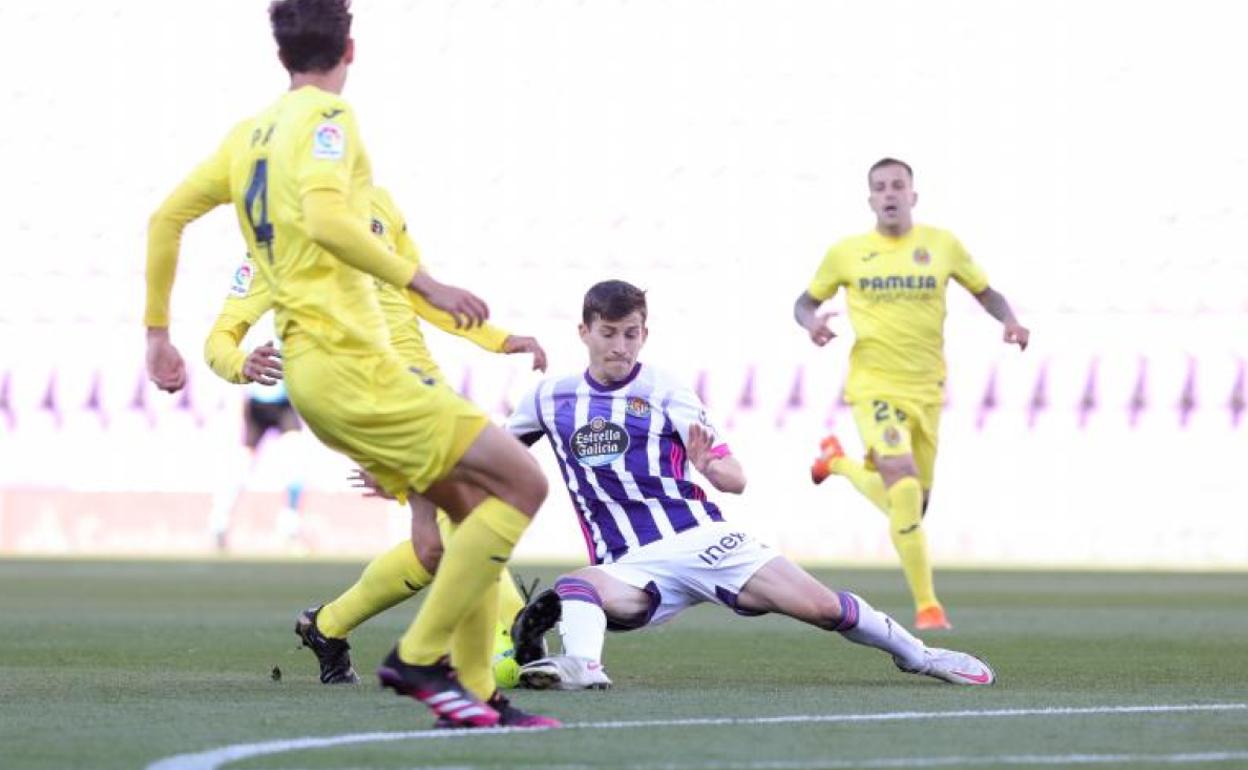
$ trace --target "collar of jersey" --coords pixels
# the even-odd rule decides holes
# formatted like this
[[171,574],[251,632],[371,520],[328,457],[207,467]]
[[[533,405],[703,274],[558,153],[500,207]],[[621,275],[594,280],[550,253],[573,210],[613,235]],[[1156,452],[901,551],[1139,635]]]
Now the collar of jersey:
[[584,374],[584,378],[589,385],[595,390],[601,392],[609,392],[621,389],[631,383],[640,374],[641,365],[639,361],[634,366],[630,373],[620,381],[609,385],[601,383],[594,379],[589,373],[588,368]]

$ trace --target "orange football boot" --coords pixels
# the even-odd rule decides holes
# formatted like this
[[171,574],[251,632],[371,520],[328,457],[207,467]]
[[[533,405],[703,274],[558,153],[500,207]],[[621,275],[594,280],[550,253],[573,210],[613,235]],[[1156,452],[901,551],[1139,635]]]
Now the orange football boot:
[[811,478],[813,483],[817,485],[822,483],[831,473],[831,463],[837,459],[846,456],[839,441],[834,435],[829,435],[820,442],[821,455],[812,462],[811,471]]
[[917,611],[915,619],[915,629],[920,631],[931,630],[952,630],[952,625],[948,619],[942,605],[932,605]]

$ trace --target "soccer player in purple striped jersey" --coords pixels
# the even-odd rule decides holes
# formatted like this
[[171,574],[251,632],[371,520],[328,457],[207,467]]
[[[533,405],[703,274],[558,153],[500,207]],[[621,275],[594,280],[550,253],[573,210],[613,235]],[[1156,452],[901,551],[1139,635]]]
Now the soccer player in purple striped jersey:
[[[746,487],[745,473],[695,393],[668,375],[637,360],[647,336],[645,293],[622,280],[596,283],[585,295],[580,331],[590,362],[584,373],[545,379],[520,403],[508,422],[508,430],[530,445],[545,437],[551,443],[585,536],[592,565],[565,575],[521,612],[513,628],[523,684],[537,689],[599,689],[612,685],[601,663],[606,630],[631,630],[665,622],[688,607],[707,601],[723,605],[744,616],[778,612],[891,654],[899,669],[957,684],[986,685],[996,680],[991,668],[973,655],[926,646],[898,623],[851,592],[831,590],[743,528],[727,522],[719,508],[689,476],[690,465],[718,492],[740,494]],[[531,660],[543,634],[558,622],[563,654]]]

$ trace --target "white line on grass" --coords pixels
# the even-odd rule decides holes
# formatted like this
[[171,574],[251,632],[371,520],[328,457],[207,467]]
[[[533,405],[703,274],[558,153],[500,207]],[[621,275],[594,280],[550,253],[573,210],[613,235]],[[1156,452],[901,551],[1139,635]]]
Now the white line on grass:
[[[1068,766],[1127,763],[1134,765],[1172,765],[1206,763],[1240,762],[1248,759],[1248,751],[1228,752],[1176,753],[1168,754],[1083,754],[962,756],[875,758],[851,760],[817,760],[817,767],[824,770],[937,768],[955,766]],[[627,765],[613,765],[614,770],[809,770],[812,766],[812,760],[776,761],[635,764]],[[568,764],[510,764],[506,766],[512,770],[601,770],[602,765]],[[481,770],[482,765],[445,765],[408,767],[403,770]],[[365,768],[348,768],[347,770],[376,770]]]
[[[595,722],[565,724],[563,730],[609,730],[662,727],[771,725],[778,724],[847,723],[1039,716],[1116,715],[1124,714],[1248,711],[1248,703],[1198,704],[1039,708],[924,712],[912,711],[863,714],[796,715],[768,717],[734,717]],[[409,740],[461,740],[534,731],[514,728],[493,728],[472,730],[436,730],[360,733],[323,737],[307,737],[228,746],[203,752],[176,755],[149,764],[146,770],[216,770],[230,763],[250,758],[302,750]],[[849,765],[825,764],[829,767],[933,767],[970,762],[1014,764],[1061,764],[1065,762],[1087,764],[1131,760],[1094,758],[1131,755],[1070,755],[1048,759],[1043,755],[1035,757],[958,758],[925,758],[877,760],[873,762],[926,762],[930,764],[867,764],[873,760],[858,760]],[[646,770],[732,770],[738,768],[749,770],[786,770],[794,765],[783,763],[637,766]],[[1228,754],[1197,754],[1141,755],[1140,761],[1180,764],[1196,762],[1228,761],[1248,756],[1237,752]],[[1093,757],[1094,761],[1080,761],[1076,757]],[[1227,757],[1216,759],[1197,759],[1201,757]]]

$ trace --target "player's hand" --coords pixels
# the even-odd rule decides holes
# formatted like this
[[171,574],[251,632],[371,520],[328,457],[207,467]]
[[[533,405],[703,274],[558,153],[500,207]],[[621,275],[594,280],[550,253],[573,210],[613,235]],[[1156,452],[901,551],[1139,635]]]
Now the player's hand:
[[171,393],[180,391],[186,385],[186,370],[184,361],[179,351],[170,342],[167,329],[151,328],[147,332],[146,368],[149,379],[161,390]]
[[392,500],[397,498],[385,491],[371,474],[360,468],[358,468],[352,472],[348,478],[353,488],[365,490],[363,494],[366,497],[371,497]]
[[481,325],[489,316],[489,309],[484,301],[467,290],[441,283],[435,279],[422,268],[418,270],[408,285],[411,290],[423,296],[429,304],[450,314],[453,318],[457,328],[471,328]]
[[538,371],[545,372],[547,368],[547,359],[545,351],[535,338],[526,336],[509,335],[503,343],[503,352],[507,354],[524,353],[529,353],[533,354],[532,369]]
[[268,386],[276,385],[283,377],[283,371],[280,353],[271,340],[251,351],[244,362],[242,373],[248,381]]
[[487,304],[480,298],[468,291],[460,288],[446,285],[441,285],[439,289],[431,295],[426,295],[426,299],[433,305],[451,314],[455,319],[457,328],[474,328],[484,323],[489,318],[489,310]]
[[825,345],[837,336],[832,330],[829,325],[829,319],[839,314],[835,311],[827,311],[816,314],[813,318],[812,323],[806,327],[811,339],[816,345],[821,347]]
[[1017,323],[1011,323],[1007,322],[1004,326],[1003,339],[1006,343],[1019,345],[1020,351],[1025,351],[1029,342],[1029,330]]
[[688,446],[686,448],[689,460],[698,472],[705,476],[711,462],[715,459],[712,453],[713,434],[698,423],[690,426]]

